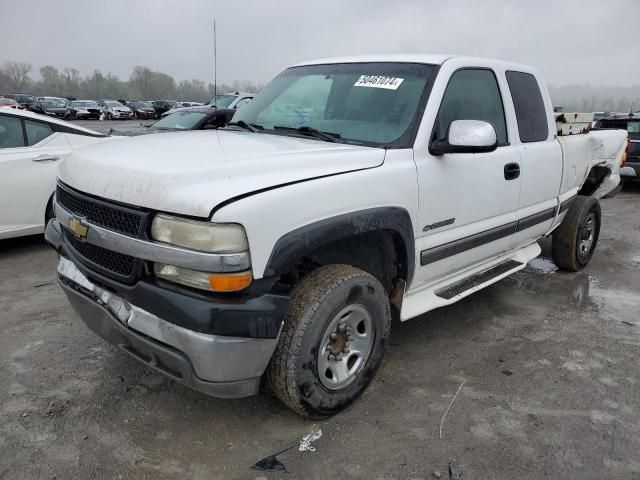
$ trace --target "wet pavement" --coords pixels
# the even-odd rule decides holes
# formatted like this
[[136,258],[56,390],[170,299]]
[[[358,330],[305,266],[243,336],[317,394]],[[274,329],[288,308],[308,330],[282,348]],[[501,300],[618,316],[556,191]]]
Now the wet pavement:
[[[200,479],[313,478],[421,479],[436,478],[503,479],[577,478],[584,479],[640,479],[640,210],[640,188],[632,188],[603,203],[603,230],[594,259],[583,272],[571,274],[557,271],[547,255],[533,261],[528,268],[452,306],[392,327],[392,341],[379,373],[363,396],[342,414],[323,422],[307,422],[267,395],[233,401],[208,398],[156,375],[88,331],[72,312],[55,280],[55,256],[37,236],[0,243],[0,478]],[[300,440],[314,438],[309,449],[300,452]]]

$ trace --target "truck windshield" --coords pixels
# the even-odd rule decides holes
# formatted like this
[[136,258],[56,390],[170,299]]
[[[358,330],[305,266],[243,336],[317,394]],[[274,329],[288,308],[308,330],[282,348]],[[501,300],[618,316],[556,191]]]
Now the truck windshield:
[[433,65],[410,63],[381,62],[377,63],[328,64],[294,67],[285,71],[268,84],[256,98],[236,113],[233,119],[234,123],[244,123],[261,133],[300,136],[314,130],[332,135],[343,142],[390,148],[406,148],[411,146],[437,67]]

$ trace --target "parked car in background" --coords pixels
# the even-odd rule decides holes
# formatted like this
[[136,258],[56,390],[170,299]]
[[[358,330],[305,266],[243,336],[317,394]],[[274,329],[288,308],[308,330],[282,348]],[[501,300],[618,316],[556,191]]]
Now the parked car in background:
[[155,110],[152,103],[148,101],[136,101],[127,103],[129,107],[133,112],[134,118],[139,119],[149,119],[156,118]]
[[5,108],[22,109],[24,108],[15,100],[10,98],[0,97],[0,108]]
[[205,105],[201,102],[194,102],[189,101],[185,102],[178,102],[184,107],[188,107],[201,106]]
[[602,129],[622,129],[628,131],[628,144],[626,152],[626,158],[620,169],[620,174],[623,181],[629,182],[631,181],[636,182],[640,181],[640,112],[626,114],[622,113],[608,114],[598,121],[595,128]]
[[[235,92],[227,94],[217,95],[208,102],[205,106],[236,110],[245,104],[250,102],[256,94]],[[164,113],[165,115],[179,111],[184,110],[184,108],[196,108],[194,107],[184,107],[182,108],[178,107]]]
[[179,102],[171,100],[157,100],[151,102],[156,114],[156,118],[160,118],[161,115],[168,111],[172,109],[181,107],[181,104]]
[[37,101],[53,101],[60,102],[66,105],[68,105],[69,101],[68,99],[63,97],[47,96],[39,96],[41,97],[37,97]]
[[146,126],[142,125],[123,127],[115,127],[110,129],[109,134],[119,136],[134,136],[157,133],[162,133],[174,131],[197,130],[213,129],[222,127],[231,121],[235,111],[228,109],[218,109],[206,107],[200,107],[195,109],[190,109],[187,111],[180,111],[163,117],[153,124]]
[[11,98],[17,101],[22,107],[29,110],[36,101],[35,96],[27,94],[9,94],[3,96],[6,98]]
[[133,113],[131,109],[125,105],[116,100],[100,100],[97,104],[103,109],[106,120],[117,119],[128,119],[133,118]]
[[45,222],[53,216],[52,198],[55,186],[57,169],[62,160],[73,150],[79,147],[102,141],[109,138],[99,133],[63,121],[24,110],[0,109],[0,239],[40,233],[44,230]]
[[98,103],[92,100],[74,100],[69,103],[68,108],[70,112],[70,117],[74,119],[100,119],[103,114],[103,110],[98,104]]
[[66,119],[70,117],[70,111],[67,105],[67,101],[56,97],[44,98],[46,97],[39,97],[30,109],[31,111],[45,115]]

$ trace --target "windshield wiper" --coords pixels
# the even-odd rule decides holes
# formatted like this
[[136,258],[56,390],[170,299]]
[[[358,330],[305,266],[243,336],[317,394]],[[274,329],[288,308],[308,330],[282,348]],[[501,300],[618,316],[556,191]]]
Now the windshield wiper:
[[282,126],[274,126],[273,129],[276,130],[281,130],[301,133],[301,134],[317,138],[326,141],[334,143],[345,143],[340,134],[321,131],[309,126],[292,127]]
[[228,123],[226,126],[235,126],[254,133],[264,129],[265,128],[260,125],[256,124],[250,124],[246,122],[243,120],[238,120],[240,121],[232,122]]

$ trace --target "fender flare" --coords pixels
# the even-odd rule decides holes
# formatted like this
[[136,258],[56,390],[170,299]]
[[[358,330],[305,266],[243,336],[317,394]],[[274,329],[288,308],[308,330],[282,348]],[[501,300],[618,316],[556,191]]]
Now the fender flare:
[[284,235],[278,240],[273,248],[263,275],[270,276],[283,275],[290,271],[305,254],[329,243],[356,235],[376,231],[387,231],[392,233],[401,241],[405,249],[406,267],[406,283],[410,285],[415,269],[415,240],[411,218],[406,209],[398,207],[379,207],[346,213],[309,224],[294,230]]

